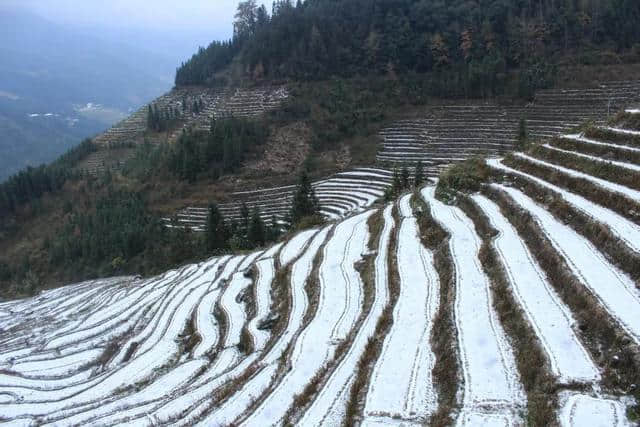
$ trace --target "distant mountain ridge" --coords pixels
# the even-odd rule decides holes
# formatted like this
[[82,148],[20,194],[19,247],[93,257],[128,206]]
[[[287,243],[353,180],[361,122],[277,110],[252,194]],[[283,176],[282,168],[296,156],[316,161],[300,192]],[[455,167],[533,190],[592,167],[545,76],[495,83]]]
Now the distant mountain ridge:
[[137,108],[170,88],[174,65],[171,60],[143,49],[109,40],[109,34],[92,34],[52,23],[28,12],[0,10],[0,56],[3,60],[0,64],[0,181],[26,166],[50,161],[84,138],[99,133]]

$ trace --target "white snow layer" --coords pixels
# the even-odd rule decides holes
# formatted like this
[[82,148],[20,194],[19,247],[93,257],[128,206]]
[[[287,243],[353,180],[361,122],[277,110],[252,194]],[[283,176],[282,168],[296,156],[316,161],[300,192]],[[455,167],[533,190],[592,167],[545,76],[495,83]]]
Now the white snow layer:
[[437,396],[433,386],[431,375],[435,362],[435,356],[430,348],[431,326],[439,305],[439,280],[433,264],[433,255],[422,246],[419,236],[418,226],[410,205],[411,196],[407,195],[400,200],[399,205],[402,218],[398,238],[397,258],[400,281],[400,290],[397,302],[393,312],[393,323],[389,332],[385,339],[380,356],[374,368],[369,386],[365,407],[365,417],[379,422],[382,417],[418,423],[426,422],[437,406]]
[[483,196],[475,195],[473,199],[488,217],[492,225],[499,233],[494,242],[494,246],[499,256],[511,285],[513,293],[535,331],[551,363],[552,372],[565,384],[572,382],[595,382],[600,380],[599,373],[574,331],[575,321],[566,307],[551,287],[543,273],[515,229],[501,213],[497,205]]
[[520,383],[511,348],[502,329],[492,305],[488,279],[483,272],[478,257],[481,242],[475,231],[473,223],[458,208],[446,205],[434,198],[435,187],[427,187],[421,191],[423,198],[428,202],[433,216],[451,235],[450,246],[455,269],[456,284],[455,315],[464,379],[464,398],[462,410],[457,422],[462,425],[467,425],[469,417],[474,418],[486,415],[508,417],[510,423],[515,423],[517,410],[523,406],[525,401],[524,392]]
[[640,293],[631,279],[607,261],[601,253],[585,238],[576,233],[573,229],[559,222],[547,211],[521,192],[512,188],[494,184],[494,186],[508,193],[515,201],[519,205],[528,211],[537,221],[555,248],[564,258],[574,274],[594,295],[603,305],[606,310],[614,317],[636,342],[640,344]]

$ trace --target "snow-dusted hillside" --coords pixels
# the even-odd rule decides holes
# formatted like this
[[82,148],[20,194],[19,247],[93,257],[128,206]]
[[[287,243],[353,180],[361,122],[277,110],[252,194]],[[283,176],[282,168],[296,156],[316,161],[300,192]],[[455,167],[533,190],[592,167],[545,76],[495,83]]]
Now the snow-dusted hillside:
[[[357,213],[318,229],[308,230],[266,250],[240,255],[217,257],[148,279],[122,277],[88,282],[44,292],[34,298],[0,304],[0,425],[290,425],[416,425],[448,423],[464,426],[521,426],[542,419],[565,426],[626,426],[640,367],[640,193],[638,176],[640,143],[635,130],[611,127],[552,140],[529,153],[487,160],[494,177],[477,195],[462,196],[457,207],[436,200],[433,185],[384,206],[364,204]],[[345,175],[335,183],[350,184]],[[353,176],[365,180],[363,171]]]

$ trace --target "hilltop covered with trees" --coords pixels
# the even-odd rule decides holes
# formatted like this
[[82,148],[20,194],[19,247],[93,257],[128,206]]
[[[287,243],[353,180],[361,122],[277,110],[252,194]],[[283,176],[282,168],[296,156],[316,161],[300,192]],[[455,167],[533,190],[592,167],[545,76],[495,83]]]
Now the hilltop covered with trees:
[[308,0],[304,1],[276,0],[270,15],[264,6],[258,7],[254,0],[240,2],[236,16],[234,38],[226,42],[216,42],[201,50],[177,70],[176,85],[214,85],[220,83],[219,75],[233,62],[239,62],[244,76],[253,79],[285,79],[308,80],[325,79],[330,76],[348,77],[373,74],[390,75],[433,72],[442,74],[440,81],[446,84],[453,79],[470,87],[480,94],[500,91],[506,72],[516,69],[523,92],[545,85],[550,73],[550,62],[559,61],[568,55],[578,56],[578,60],[586,63],[607,61],[606,56],[637,49],[640,42],[640,27],[634,24],[640,20],[640,2],[633,0],[531,0],[527,1],[487,0]]

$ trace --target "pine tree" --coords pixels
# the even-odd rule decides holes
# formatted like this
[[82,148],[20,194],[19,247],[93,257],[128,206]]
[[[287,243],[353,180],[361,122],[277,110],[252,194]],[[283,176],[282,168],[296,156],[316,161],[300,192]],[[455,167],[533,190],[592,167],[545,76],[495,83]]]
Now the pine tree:
[[402,182],[399,174],[397,168],[394,168],[393,174],[392,187],[392,191],[394,195],[399,195],[402,190]]
[[299,179],[299,183],[294,198],[291,213],[291,218],[294,224],[296,223],[306,216],[316,215],[319,211],[319,204],[310,180],[305,170],[303,171]]
[[245,202],[243,202],[241,206],[240,212],[242,220],[242,231],[246,233],[248,230],[249,225],[250,213],[249,209]]
[[260,215],[259,209],[256,207],[253,212],[250,223],[247,238],[250,243],[255,246],[263,246],[265,243],[266,234],[265,231],[265,227]]
[[148,107],[147,118],[147,130],[151,130],[153,129],[154,121],[153,112],[151,104],[150,103]]
[[212,203],[209,206],[209,210],[207,222],[206,235],[206,241],[207,251],[210,253],[217,253],[226,248],[227,232],[225,227],[224,220],[216,204]]
[[410,179],[409,172],[406,166],[402,166],[401,177],[401,185],[403,190],[409,189],[410,185]]
[[528,138],[528,134],[527,123],[525,118],[521,118],[519,122],[517,141],[517,148],[521,150],[525,148]]
[[424,174],[423,165],[421,161],[419,161],[416,165],[415,173],[414,178],[414,186],[417,190],[423,184],[424,180]]

